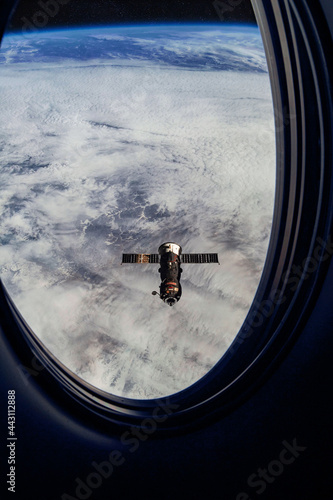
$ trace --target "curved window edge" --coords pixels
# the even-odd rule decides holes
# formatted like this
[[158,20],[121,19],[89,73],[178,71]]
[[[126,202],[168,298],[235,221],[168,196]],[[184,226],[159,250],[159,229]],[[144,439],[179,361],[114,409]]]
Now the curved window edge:
[[[332,74],[329,52],[332,39],[320,6],[313,7],[311,2],[286,0],[279,2],[257,0],[252,2],[264,42],[271,80],[276,129],[277,161],[277,183],[273,225],[270,243],[262,276],[256,295],[247,317],[234,342],[222,359],[201,379],[190,387],[168,397],[151,400],[135,400],[113,396],[90,385],[71,372],[52,355],[25,323],[3,286],[0,293],[1,311],[1,326],[8,340],[24,360],[34,356],[44,368],[35,383],[56,384],[74,400],[103,419],[123,425],[136,424],[142,426],[142,422],[153,417],[159,407],[164,407],[169,418],[159,422],[160,429],[193,425],[212,415],[218,401],[219,414],[228,412],[258,386],[289,350],[300,334],[302,322],[308,317],[318,296],[333,253],[332,236],[332,125],[333,108],[330,90]],[[9,14],[11,5],[7,0],[5,12]],[[5,30],[2,23],[0,34]]]

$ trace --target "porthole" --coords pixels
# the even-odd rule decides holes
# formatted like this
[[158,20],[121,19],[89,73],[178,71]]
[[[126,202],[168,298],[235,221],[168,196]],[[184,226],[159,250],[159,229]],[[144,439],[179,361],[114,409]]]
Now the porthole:
[[[331,104],[326,66],[323,62],[325,55],[311,10],[298,8],[293,2],[282,2],[278,5],[257,1],[253,4],[261,31],[267,56],[273,96],[275,120],[277,155],[277,181],[273,224],[267,256],[260,283],[248,314],[232,344],[221,359],[206,375],[186,389],[170,396],[169,401],[179,408],[169,421],[178,423],[209,412],[212,402],[219,401],[221,410],[228,408],[257,384],[297,337],[299,313],[306,317],[318,292],[321,274],[325,272],[325,264],[330,256],[331,248],[328,230],[331,222],[327,208],[331,190],[331,172],[327,167],[329,159],[326,148],[331,126]],[[20,318],[15,316],[26,339],[38,356],[73,395],[86,405],[112,419],[140,418],[149,414],[157,401],[124,398],[120,395],[113,396],[88,384],[68,371],[41,343]],[[10,309],[16,314],[13,304]]]
[[[229,348],[244,320],[259,282],[270,238],[275,190],[275,140],[273,110],[267,65],[259,29],[255,25],[195,24],[96,27],[40,31],[43,15],[37,12],[31,17],[21,16],[22,29],[5,35],[1,53],[3,154],[2,159],[2,280],[25,321],[46,346],[69,369],[94,386],[118,396],[145,399],[167,396],[186,388],[207,373]],[[219,262],[181,261],[181,300],[171,311],[150,294],[166,277],[158,274],[158,262],[140,260],[140,266],[120,266],[123,253],[144,252],[153,255],[165,240],[182,243],[182,257],[188,253],[218,253]],[[171,286],[159,295],[167,305],[174,305]]]

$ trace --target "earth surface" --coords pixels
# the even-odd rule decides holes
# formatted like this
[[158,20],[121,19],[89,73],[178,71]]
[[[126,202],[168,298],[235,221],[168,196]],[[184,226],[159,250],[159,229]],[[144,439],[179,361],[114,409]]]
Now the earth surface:
[[[113,394],[142,399],[162,397],[186,388],[207,373],[225,353],[239,330],[252,303],[264,265],[271,230],[275,184],[275,138],[270,83],[260,33],[257,27],[212,25],[133,26],[6,34],[0,53],[0,180],[1,184],[0,259],[1,279],[27,322],[47,347],[69,368],[90,383]],[[220,265],[184,265],[182,276],[183,297],[172,309],[150,293],[159,287],[158,265],[121,265],[122,253],[155,252],[167,240],[180,244],[185,252],[218,252]]]

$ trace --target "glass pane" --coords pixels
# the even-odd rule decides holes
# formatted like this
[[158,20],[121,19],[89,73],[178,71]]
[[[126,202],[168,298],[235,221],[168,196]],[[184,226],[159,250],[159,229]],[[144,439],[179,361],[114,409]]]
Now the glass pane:
[[[1,202],[0,251],[1,278],[21,313],[40,339],[64,364],[88,382],[113,394],[142,399],[168,395],[188,387],[207,373],[228,349],[247,315],[260,279],[270,237],[275,189],[275,138],[270,84],[260,32],[255,25],[222,23],[216,5],[215,22],[164,24],[158,22],[137,26],[72,26],[38,30],[37,16],[27,17],[22,31],[7,32],[0,53]],[[158,254],[159,246],[166,242],[175,242],[185,253],[218,253],[219,263],[181,264],[182,297],[171,308],[159,298],[161,278],[159,263],[121,264],[123,254]]]

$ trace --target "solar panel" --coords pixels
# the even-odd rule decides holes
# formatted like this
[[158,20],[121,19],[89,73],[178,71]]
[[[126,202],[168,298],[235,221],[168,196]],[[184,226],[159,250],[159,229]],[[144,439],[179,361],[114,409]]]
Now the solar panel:
[[218,258],[218,254],[216,253],[193,253],[189,254],[181,254],[181,263],[187,263],[191,264],[196,263],[194,264],[203,263],[219,263]]
[[159,258],[160,258],[159,254],[145,254],[139,253],[141,254],[123,254],[122,257],[122,264],[125,263],[150,263],[154,264],[159,263]]
[[[180,259],[182,264],[219,263],[218,258],[218,253],[192,253],[190,254],[181,254]],[[142,253],[138,254],[122,254],[122,264],[125,263],[158,264],[160,261],[160,254],[147,254]]]

